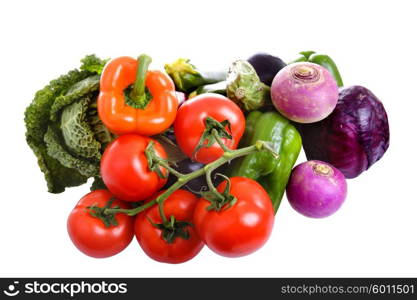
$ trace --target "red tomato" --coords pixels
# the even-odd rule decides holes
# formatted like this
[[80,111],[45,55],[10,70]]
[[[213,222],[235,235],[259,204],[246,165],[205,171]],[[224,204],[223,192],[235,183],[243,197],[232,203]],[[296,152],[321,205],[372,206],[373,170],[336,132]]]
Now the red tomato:
[[[70,237],[75,246],[82,252],[87,255],[92,257],[99,258],[110,257],[124,250],[129,244],[133,237],[133,218],[121,213],[114,215],[118,225],[106,227],[103,221],[96,217],[91,216],[87,207],[92,206],[104,207],[113,196],[108,190],[96,190],[85,195],[77,204],[70,214],[67,221],[67,229]],[[115,200],[110,207],[118,206],[121,208],[130,208],[127,204],[119,200]]]
[[[218,211],[212,210],[208,211],[207,208],[210,204],[208,200],[201,198],[196,206],[194,214],[194,222],[197,232],[205,244],[213,251],[223,256],[230,257],[237,257],[247,255],[259,249],[268,239],[272,230],[274,221],[274,212],[271,200],[266,192],[260,184],[253,180],[243,177],[232,177],[230,194],[237,198],[237,202],[229,208]],[[223,192],[226,186],[226,181],[223,181],[217,188],[219,192]]]
[[[165,159],[167,156],[162,146],[156,141],[148,137],[132,134],[127,134],[119,137],[110,144],[106,149],[101,160],[101,175],[104,182],[108,189],[112,193],[118,198],[122,200],[135,202],[143,200],[151,196],[165,185],[166,180],[159,177],[157,173],[150,170],[148,166],[148,162],[145,154],[145,150],[149,143],[153,141],[156,154],[160,157]],[[164,175],[167,174],[165,168],[160,168]]]
[[[185,227],[189,234],[189,239],[178,237],[171,243],[166,242],[162,237],[162,230],[155,227],[152,223],[157,224],[162,223],[157,204],[137,216],[135,222],[135,234],[139,244],[147,255],[156,261],[168,263],[181,263],[190,260],[198,254],[204,245],[196,233],[194,227],[190,226]],[[196,196],[190,192],[183,190],[177,190],[169,197],[164,201],[164,211],[168,220],[172,215],[177,220],[191,222],[193,217],[193,212],[198,200]],[[155,197],[160,194],[159,192]]]
[[202,148],[193,156],[194,151],[205,129],[205,118],[210,117],[220,122],[228,119],[231,129],[229,133],[234,137],[231,139],[222,138],[223,143],[231,149],[236,149],[245,129],[245,119],[243,114],[239,107],[231,100],[221,95],[209,93],[206,93],[186,101],[178,110],[176,119],[174,123],[174,130],[177,142],[182,151],[189,157],[199,162],[206,164],[211,162],[217,159],[223,155],[223,151],[219,145],[215,143],[210,147],[206,148]]

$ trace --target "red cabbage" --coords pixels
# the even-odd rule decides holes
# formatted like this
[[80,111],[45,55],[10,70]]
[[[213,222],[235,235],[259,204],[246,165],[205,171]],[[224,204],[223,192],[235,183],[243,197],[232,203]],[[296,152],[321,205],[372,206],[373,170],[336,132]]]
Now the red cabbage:
[[352,86],[339,89],[339,100],[334,111],[325,119],[319,122],[308,124],[299,124],[298,126],[303,140],[303,146],[308,160],[321,160],[330,163],[336,167],[348,178],[355,178],[381,158],[389,147],[389,127],[387,114],[382,103],[371,91],[364,87],[360,86]]

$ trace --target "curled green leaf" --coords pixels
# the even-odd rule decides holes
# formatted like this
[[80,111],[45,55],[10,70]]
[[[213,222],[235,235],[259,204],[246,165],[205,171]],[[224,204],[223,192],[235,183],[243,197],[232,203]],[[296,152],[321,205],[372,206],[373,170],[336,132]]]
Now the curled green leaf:
[[80,68],[82,70],[84,70],[92,73],[101,74],[103,69],[105,65],[109,60],[110,59],[104,59],[104,60],[99,58],[95,55],[94,54],[92,55],[88,55],[86,56],[81,60],[82,64]]
[[37,157],[39,167],[44,174],[49,191],[53,193],[59,193],[64,191],[66,187],[77,186],[86,182],[89,177],[98,174],[99,159],[105,145],[103,139],[107,141],[113,138],[100,127],[97,114],[97,110],[93,108],[98,94],[100,78],[98,74],[100,70],[99,65],[104,66],[104,62],[91,56],[85,58],[82,70],[73,70],[52,81],[41,90],[36,93],[32,102],[25,111],[26,141]]
[[99,161],[101,158],[101,145],[95,138],[95,136],[87,121],[86,115],[91,99],[86,97],[66,107],[63,111],[61,117],[61,122],[60,126],[65,143],[70,150],[77,154],[87,158]]
[[47,154],[58,161],[65,167],[74,169],[78,171],[82,175],[89,177],[99,176],[99,164],[90,162],[87,160],[79,159],[77,156],[73,155],[64,148],[63,143],[60,139],[59,135],[58,130],[50,126],[47,131],[44,137],[45,142],[47,150]]

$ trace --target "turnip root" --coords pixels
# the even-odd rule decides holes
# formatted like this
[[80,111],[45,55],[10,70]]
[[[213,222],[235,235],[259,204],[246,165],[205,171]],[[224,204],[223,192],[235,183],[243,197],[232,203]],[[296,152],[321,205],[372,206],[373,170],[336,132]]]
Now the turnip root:
[[316,64],[305,62],[302,62],[289,65],[279,71],[272,82],[271,91],[271,96],[273,104],[278,111],[290,120],[301,123],[311,123],[319,121],[327,117],[334,109],[338,100],[338,87],[336,82],[328,70],[321,66]]

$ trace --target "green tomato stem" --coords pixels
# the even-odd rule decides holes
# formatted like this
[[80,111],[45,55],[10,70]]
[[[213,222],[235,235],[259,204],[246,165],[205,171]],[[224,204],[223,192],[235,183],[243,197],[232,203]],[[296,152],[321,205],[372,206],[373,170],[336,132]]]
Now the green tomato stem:
[[[267,147],[267,143],[259,140],[256,144],[243,148],[235,150],[229,150],[223,154],[223,156],[216,160],[206,165],[205,167],[188,174],[182,174],[178,172],[178,181],[155,199],[141,206],[131,209],[115,209],[113,208],[105,209],[104,214],[116,213],[124,213],[130,216],[133,216],[157,204],[159,205],[159,209],[163,223],[168,220],[163,210],[163,203],[170,195],[190,181],[205,174],[211,174],[212,171],[227,162],[236,158],[254,153],[260,151],[272,151]],[[211,181],[211,177],[207,184],[211,185],[210,189],[218,193]],[[161,165],[166,163],[161,161]]]
[[218,192],[211,179],[212,170],[207,170],[206,175],[206,180],[209,190],[216,195],[219,199],[224,200],[225,197],[219,192]]
[[225,153],[231,151],[223,142],[217,130],[218,129],[214,129],[213,128],[212,133],[216,141]]
[[133,216],[151,207],[156,204],[156,199],[153,200],[141,206],[139,206],[133,209],[129,209],[111,208],[106,208],[103,213],[104,214],[121,213],[128,214],[126,215]]
[[178,178],[179,178],[185,175],[181,173],[176,170],[170,166],[169,162],[165,160],[161,159],[159,159],[155,158],[158,164],[168,170],[169,172],[170,173],[174,175]]
[[[227,162],[233,159],[238,157],[243,156],[259,151],[255,146],[251,146],[233,151],[229,150],[223,154],[224,155],[215,161],[207,165],[203,168],[188,174],[182,174],[178,178],[177,182],[156,198],[156,202],[158,203],[159,207],[159,211],[161,218],[164,223],[168,220],[164,212],[163,207],[164,201],[174,192],[190,181],[201,176],[205,174],[209,174],[209,178],[212,171]],[[217,190],[214,186],[210,177],[208,183],[211,190],[218,196],[222,199],[224,198]],[[210,186],[211,182],[211,188]]]

